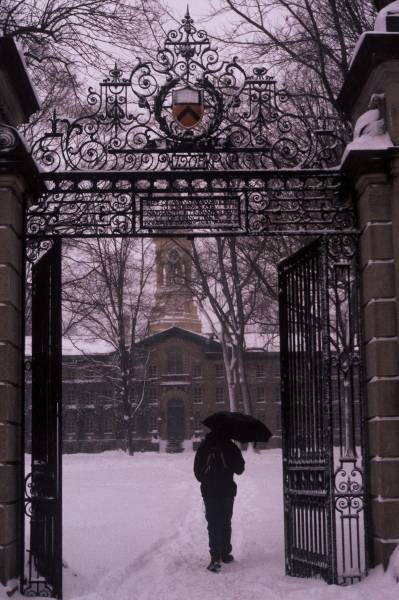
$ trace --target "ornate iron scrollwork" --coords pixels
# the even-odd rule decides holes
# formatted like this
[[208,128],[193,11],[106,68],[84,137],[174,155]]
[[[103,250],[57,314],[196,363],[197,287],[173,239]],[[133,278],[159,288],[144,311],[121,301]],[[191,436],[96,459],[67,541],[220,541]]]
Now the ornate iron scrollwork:
[[[333,118],[322,115],[318,118],[303,113],[299,108],[295,94],[278,88],[276,81],[264,68],[255,68],[248,74],[235,58],[230,61],[220,60],[217,49],[212,47],[206,31],[195,28],[188,11],[180,28],[169,32],[154,61],[139,60],[127,76],[116,64],[97,89],[89,88],[87,102],[90,110],[75,119],[62,118],[54,114],[50,122],[50,129],[33,144],[33,154],[48,171],[64,170],[141,170],[210,169],[215,170],[297,168],[321,168],[338,163],[342,150],[342,144],[337,121]],[[173,94],[183,86],[199,91],[203,100],[203,115],[197,127],[188,129],[180,125],[173,113]]]
[[[53,597],[53,589],[45,577],[42,577],[39,573],[37,558],[31,548],[26,550],[28,556],[27,560],[28,568],[28,572],[25,578],[23,588],[23,595],[29,597]],[[39,522],[39,518],[35,509],[35,504],[38,493],[33,482],[32,472],[25,477],[25,497],[24,501],[26,517],[30,520],[30,525],[33,531]]]
[[291,171],[222,173],[218,172],[156,173],[70,173],[50,174],[42,176],[50,191],[28,210],[27,221],[28,252],[34,261],[46,247],[46,236],[81,237],[97,235],[108,236],[150,236],[154,234],[173,235],[183,233],[282,235],[287,234],[340,234],[338,245],[343,246],[356,230],[355,216],[349,199],[342,198],[342,182],[339,173],[333,170],[313,171]]
[[[26,251],[26,258],[29,263],[33,264],[51,248],[53,244],[53,240],[48,238],[44,238],[36,237],[35,235],[39,230],[37,220],[33,219],[33,223],[32,228],[28,228],[33,235],[27,239],[25,251]],[[44,220],[39,221],[44,225]],[[28,215],[28,220],[32,219]]]

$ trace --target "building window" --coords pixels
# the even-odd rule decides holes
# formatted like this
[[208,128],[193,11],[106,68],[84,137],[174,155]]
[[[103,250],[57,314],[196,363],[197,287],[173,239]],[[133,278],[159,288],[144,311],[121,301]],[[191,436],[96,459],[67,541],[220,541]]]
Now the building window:
[[265,376],[265,365],[262,363],[258,363],[260,364],[256,364],[256,378],[259,379],[263,379]]
[[219,385],[219,386],[216,387],[216,403],[221,404],[219,403],[224,403],[225,399],[225,393],[224,386]]
[[157,386],[153,385],[149,385],[147,391],[147,399],[149,403],[157,403],[158,401],[158,390]]
[[85,403],[89,404],[93,403],[94,399],[94,394],[93,390],[84,390],[82,393],[82,399]]
[[94,416],[93,412],[89,412],[85,414],[84,423],[84,432],[87,434],[93,434],[94,432]]
[[153,379],[157,377],[157,365],[153,364],[149,366],[148,371],[148,375],[149,379]]
[[133,402],[136,404],[140,402],[142,398],[142,392],[143,388],[142,384],[135,383],[133,390]]
[[237,395],[238,403],[241,404],[243,403],[242,392],[241,387],[242,386],[238,385],[237,390]]
[[194,414],[193,419],[193,427],[195,432],[198,432],[202,431],[203,426],[201,420],[202,422],[202,416],[199,414]]
[[75,394],[73,388],[71,387],[66,387],[68,388],[64,391],[64,395],[65,401],[67,404],[71,404],[73,403],[75,398]]
[[265,392],[264,387],[263,385],[260,385],[256,386],[256,402],[260,403],[265,402]]
[[192,368],[192,377],[194,378],[198,378],[202,377],[202,367],[201,363],[197,362],[194,362]]
[[215,366],[215,374],[216,378],[223,378],[224,376],[224,365],[221,363],[217,363]]
[[256,418],[260,420],[261,422],[265,423],[266,419],[265,414],[261,413],[263,414],[260,414],[256,415]]
[[104,417],[103,426],[103,430],[104,434],[109,434],[113,433],[114,427],[114,420],[113,415],[109,413],[105,413]]
[[77,420],[76,419],[76,415],[72,413],[66,415],[65,420],[65,433],[68,434],[75,434],[76,432],[76,424]]
[[155,411],[151,411],[148,416],[149,422],[148,420],[149,426],[149,431],[152,432],[157,430],[158,428],[158,422],[157,415]]
[[134,377],[138,380],[143,380],[145,377],[145,368],[144,364],[140,363],[141,364],[137,364],[134,368]]
[[168,352],[168,374],[183,374],[183,362],[182,353],[180,349],[176,347],[171,347]]
[[112,390],[110,389],[106,389],[101,391],[101,396],[103,400],[108,401],[112,400]]
[[171,249],[168,254],[167,275],[167,284],[172,285],[181,284],[183,281],[183,264],[179,252],[175,249]]
[[202,391],[202,387],[197,385],[196,385],[192,387],[192,399],[193,403],[202,403],[203,398]]

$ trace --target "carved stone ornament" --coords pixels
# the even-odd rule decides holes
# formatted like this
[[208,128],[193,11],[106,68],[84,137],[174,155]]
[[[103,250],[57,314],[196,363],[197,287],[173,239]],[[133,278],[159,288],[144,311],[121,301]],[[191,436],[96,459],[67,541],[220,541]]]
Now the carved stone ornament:
[[387,132],[386,123],[385,94],[380,94],[372,94],[368,106],[368,110],[359,117],[356,123],[354,131],[354,139],[365,136],[371,137],[380,136]]
[[18,132],[12,127],[4,124],[0,124],[0,153],[9,152],[14,150],[20,145],[20,140]]

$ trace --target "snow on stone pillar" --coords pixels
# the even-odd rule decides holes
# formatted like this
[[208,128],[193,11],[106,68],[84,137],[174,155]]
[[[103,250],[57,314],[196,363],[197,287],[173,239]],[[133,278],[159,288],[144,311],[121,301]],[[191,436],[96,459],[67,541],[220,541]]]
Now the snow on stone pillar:
[[374,31],[362,34],[354,53],[349,72],[338,99],[340,106],[354,124],[354,138],[345,151],[341,170],[352,183],[356,199],[361,232],[360,259],[365,368],[366,410],[369,463],[370,550],[372,566],[381,563],[386,567],[390,556],[399,542],[399,345],[398,341],[399,307],[399,1],[387,4],[380,0],[378,8],[382,8],[377,18]]
[[24,509],[22,471],[22,429],[21,425],[23,400],[22,395],[23,325],[23,234],[24,210],[27,202],[38,193],[38,171],[15,127],[28,120],[29,116],[40,107],[26,72],[22,56],[12,39],[0,38],[0,580],[3,584],[19,575],[22,569],[22,550],[21,527]]

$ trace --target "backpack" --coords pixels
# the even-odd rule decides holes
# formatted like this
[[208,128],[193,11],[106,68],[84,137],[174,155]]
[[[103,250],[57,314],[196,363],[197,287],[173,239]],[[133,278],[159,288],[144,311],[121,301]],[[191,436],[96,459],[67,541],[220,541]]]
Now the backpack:
[[209,448],[206,458],[204,472],[204,480],[209,481],[218,480],[226,474],[226,469],[227,467],[223,453],[220,447],[216,446],[213,446]]

